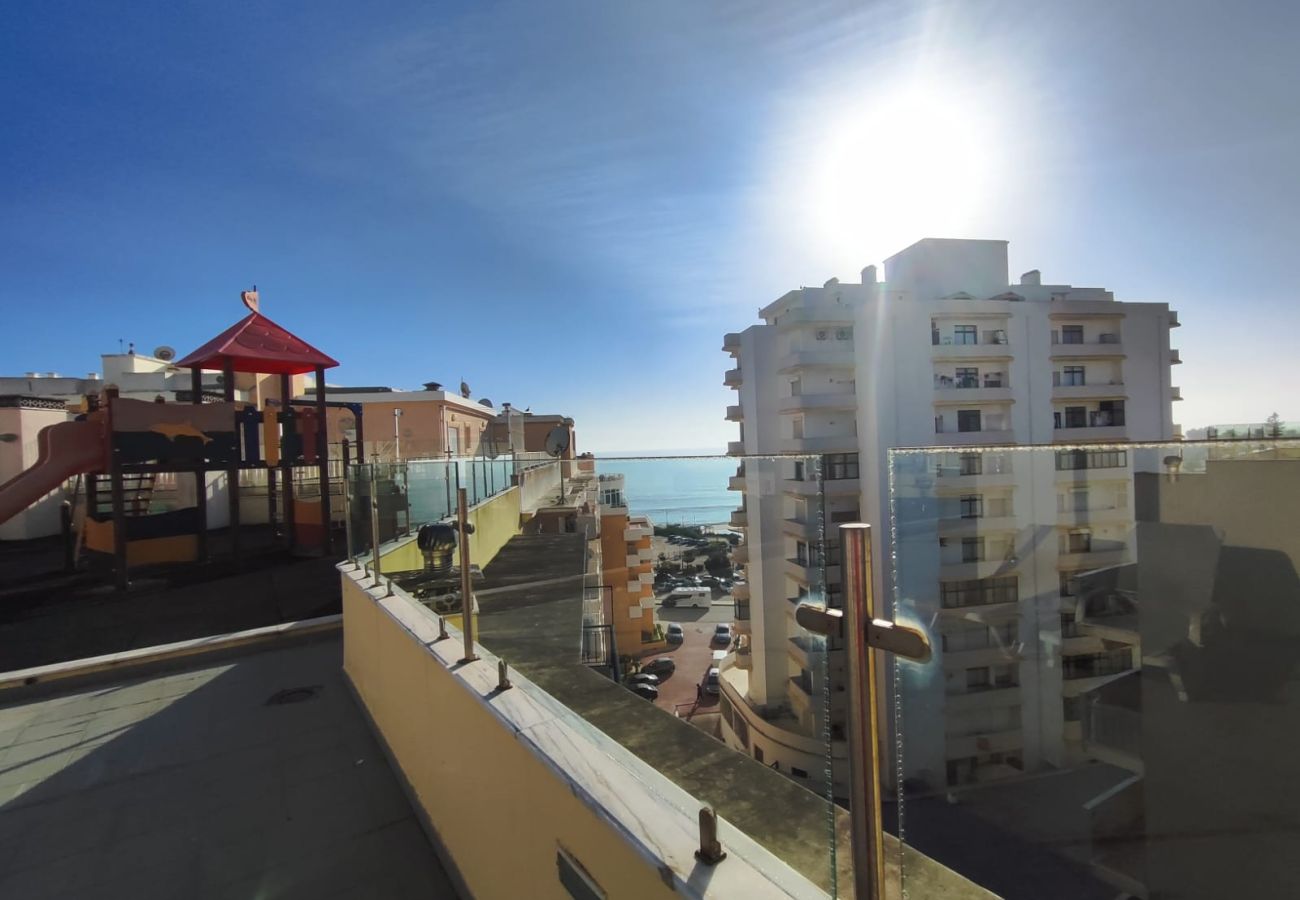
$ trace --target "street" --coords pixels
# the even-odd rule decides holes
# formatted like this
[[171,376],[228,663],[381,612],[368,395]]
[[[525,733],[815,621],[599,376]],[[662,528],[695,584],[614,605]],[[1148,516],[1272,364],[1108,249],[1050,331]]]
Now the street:
[[643,653],[642,662],[665,655],[675,660],[676,668],[672,675],[661,681],[656,705],[689,720],[699,728],[717,736],[717,695],[704,694],[697,700],[697,689],[712,664],[713,651],[726,648],[710,643],[717,623],[732,623],[734,616],[733,602],[729,594],[714,600],[710,608],[687,607],[673,608],[656,607],[657,620],[666,625],[675,622],[683,624],[684,641],[663,651]]

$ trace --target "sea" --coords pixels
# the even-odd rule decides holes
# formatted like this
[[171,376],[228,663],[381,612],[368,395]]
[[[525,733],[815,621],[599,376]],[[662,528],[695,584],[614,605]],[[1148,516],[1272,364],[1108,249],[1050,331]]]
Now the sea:
[[728,479],[736,472],[737,460],[721,456],[703,458],[671,457],[664,450],[645,453],[596,453],[598,474],[624,474],[624,489],[629,511],[636,515],[646,515],[656,524],[726,525],[732,511],[740,505],[740,497],[727,489]]

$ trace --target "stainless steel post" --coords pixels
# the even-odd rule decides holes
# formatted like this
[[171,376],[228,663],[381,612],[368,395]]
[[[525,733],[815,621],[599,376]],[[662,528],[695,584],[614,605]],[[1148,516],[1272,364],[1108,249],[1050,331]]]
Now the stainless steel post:
[[379,500],[377,486],[378,455],[375,455],[372,460],[369,476],[370,498],[370,510],[372,545],[371,559],[376,587],[380,583],[381,573],[381,565],[379,549],[380,543],[379,510]]
[[466,489],[462,487],[457,490],[458,506],[458,513],[457,517],[462,601],[462,631],[464,643],[464,656],[461,662],[470,662],[479,659],[474,651],[474,629],[471,563],[468,541],[467,516],[468,506]]
[[872,580],[871,530],[868,524],[852,523],[840,525],[840,532],[844,587],[845,635],[849,685],[849,757],[851,780],[851,823],[854,894],[858,900],[881,900],[885,897],[883,827],[881,803],[878,722],[878,674],[867,631],[875,614]]

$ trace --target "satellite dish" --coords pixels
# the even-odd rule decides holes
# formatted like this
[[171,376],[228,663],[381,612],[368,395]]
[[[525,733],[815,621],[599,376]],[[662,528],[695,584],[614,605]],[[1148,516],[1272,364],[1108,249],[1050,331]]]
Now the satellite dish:
[[554,457],[560,457],[569,447],[569,432],[567,428],[563,426],[557,426],[548,433],[545,444],[546,453]]
[[480,405],[489,408],[493,408],[492,402],[487,398],[483,398],[478,401]]
[[163,361],[169,362],[175,359],[176,355],[175,349],[167,345],[163,345],[156,348],[153,352],[154,357]]

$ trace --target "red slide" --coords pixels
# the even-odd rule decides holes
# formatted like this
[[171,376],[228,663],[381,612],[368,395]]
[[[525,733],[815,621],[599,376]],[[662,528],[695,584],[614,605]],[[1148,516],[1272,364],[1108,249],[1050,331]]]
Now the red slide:
[[100,416],[92,416],[83,421],[67,422],[47,426],[38,433],[39,454],[36,463],[0,486],[0,522],[6,521],[57,488],[68,478],[80,473],[100,472],[106,469],[107,451],[103,420]]

